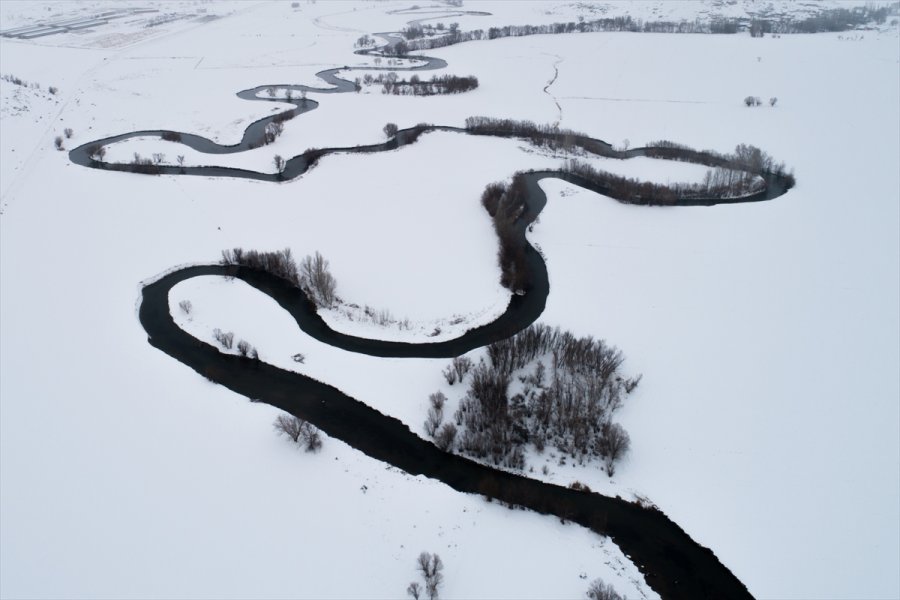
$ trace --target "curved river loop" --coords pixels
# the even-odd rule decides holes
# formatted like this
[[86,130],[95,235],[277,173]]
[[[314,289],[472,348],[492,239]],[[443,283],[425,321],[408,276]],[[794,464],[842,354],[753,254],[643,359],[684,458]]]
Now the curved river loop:
[[[436,479],[460,492],[477,494],[579,524],[613,540],[645,576],[647,584],[663,598],[751,598],[747,589],[716,557],[711,550],[700,545],[661,511],[618,498],[562,487],[493,468],[442,450],[413,433],[406,425],[327,384],[258,360],[227,354],[185,332],[175,322],[169,310],[169,292],[176,284],[195,277],[214,275],[238,278],[275,300],[292,316],[300,329],[317,340],[345,350],[380,357],[451,358],[513,335],[536,321],[543,312],[549,292],[549,278],[543,258],[526,240],[526,230],[548,201],[538,184],[543,178],[559,178],[579,186],[614,197],[611,189],[603,183],[560,171],[525,172],[526,209],[516,223],[516,232],[525,248],[531,284],[524,295],[512,295],[506,311],[493,322],[470,330],[456,339],[433,343],[388,342],[351,336],[331,330],[316,312],[316,307],[298,287],[274,275],[247,267],[220,264],[181,268],[150,281],[143,286],[138,316],[150,344],[211,380],[254,401],[266,403],[313,423],[318,428],[369,456],[410,473]],[[153,174],[244,178],[272,182],[287,181],[302,175],[323,156],[336,153],[369,153],[389,151],[413,143],[427,131],[452,131],[475,135],[517,137],[501,131],[470,130],[436,125],[424,125],[401,130],[389,141],[370,145],[312,150],[289,159],[282,174],[212,166],[197,167],[153,166]],[[180,143],[205,154],[229,154],[250,150],[277,114],[250,123],[238,145],[221,145],[195,134],[158,130],[139,131],[96,140],[69,151],[70,160],[78,165],[101,170],[132,171],[132,165],[101,162],[92,158],[92,149],[132,138],[180,134]],[[331,87],[319,88],[301,85],[264,85],[240,91],[238,97],[252,101],[290,103],[295,107],[280,115],[294,117],[318,108],[318,102],[304,98],[289,100],[260,97],[270,87],[308,93],[325,94],[356,92],[356,84],[337,76],[344,70],[419,71],[446,68],[447,62],[433,57],[408,56],[420,63],[410,67],[342,67],[325,70],[316,75]],[[677,201],[679,205],[705,205],[769,200],[783,195],[791,184],[779,175],[765,173],[765,190],[740,198],[695,198]],[[577,141],[603,148],[603,155],[624,159],[646,155],[661,148],[640,148],[619,152],[603,141],[582,137]],[[697,151],[666,148],[667,157],[720,167],[725,161]],[[381,33],[387,44],[381,48],[356,51],[361,55],[373,54],[399,42],[397,34]]]

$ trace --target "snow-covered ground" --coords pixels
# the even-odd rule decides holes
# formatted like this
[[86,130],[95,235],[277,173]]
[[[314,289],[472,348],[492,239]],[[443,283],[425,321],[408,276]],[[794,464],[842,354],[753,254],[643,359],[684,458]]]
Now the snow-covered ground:
[[[478,199],[484,186],[525,168],[553,166],[561,161],[521,142],[432,132],[410,147],[382,154],[328,156],[299,180],[282,184],[193,177],[154,177],[83,169],[53,148],[53,137],[72,127],[66,147],[134,130],[172,129],[235,144],[246,126],[278,106],[236,98],[239,90],[270,84],[321,85],[314,72],[336,66],[374,64],[351,50],[361,34],[400,29],[414,15],[389,12],[410,4],[302,2],[178,4],[186,13],[205,7],[221,19],[173,22],[153,37],[110,46],[75,41],[132,31],[112,22],[104,32],[60,34],[29,42],[0,38],[0,71],[42,84],[41,93],[0,80],[0,597],[400,597],[414,576],[414,558],[423,550],[438,552],[447,564],[445,597],[578,597],[599,576],[630,597],[654,596],[615,545],[578,527],[459,494],[438,483],[404,475],[328,437],[319,455],[300,452],[270,430],[276,411],[233,395],[149,346],[134,313],[141,281],[181,264],[216,261],[224,248],[291,249],[300,256],[319,250],[330,261],[342,299],[416,324],[412,331],[396,332],[336,316],[334,328],[371,337],[419,336],[488,321],[506,302],[495,261],[496,240]],[[552,122],[622,145],[639,146],[660,138],[727,152],[739,143],[754,143],[795,168],[799,186],[775,202],[748,205],[667,209],[625,206],[558,181],[543,182],[550,201],[530,237],[545,253],[552,286],[543,322],[609,340],[627,355],[625,371],[645,378],[618,418],[632,435],[632,452],[610,482],[597,466],[539,468],[548,457],[529,457],[535,476],[566,484],[577,479],[604,493],[646,495],[762,598],[895,598],[900,596],[900,384],[900,56],[897,27],[875,32],[753,39],[745,35],[577,34],[473,42],[427,53],[448,61],[447,73],[478,76],[479,89],[458,96],[418,98],[371,94],[310,95],[321,107],[290,122],[274,145],[238,155],[212,157],[217,164],[272,171],[272,155],[291,156],[312,147],[366,144],[384,140],[384,123],[461,125],[471,114]],[[306,373],[404,421],[421,435],[429,392],[455,393],[439,374],[447,361],[379,359],[345,353],[310,339],[269,299],[239,282],[203,277],[177,286],[171,303],[186,329],[205,339],[218,327],[252,343],[265,361]],[[624,9],[660,19],[703,10],[747,10],[748,4],[466,2],[463,8],[495,14],[446,18],[468,29],[605,16]],[[697,181],[705,171],[692,165],[637,159],[598,167],[654,181]],[[102,8],[104,3],[2,2],[0,28],[20,25],[39,14]],[[106,155],[186,154],[186,164],[211,164],[170,142],[131,140]],[[779,98],[775,107],[745,108],[746,95]],[[176,305],[184,298],[194,305],[189,319]]]

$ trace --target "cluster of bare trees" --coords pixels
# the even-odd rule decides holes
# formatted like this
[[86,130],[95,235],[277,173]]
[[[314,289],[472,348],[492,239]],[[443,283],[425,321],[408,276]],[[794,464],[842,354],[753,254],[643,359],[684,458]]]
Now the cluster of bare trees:
[[292,415],[285,414],[277,417],[273,425],[276,431],[280,434],[286,435],[295,443],[306,448],[306,452],[317,452],[322,446],[321,436],[319,430],[309,422]]
[[263,252],[252,249],[248,250],[237,247],[230,250],[223,250],[220,263],[224,265],[239,265],[262,270],[287,280],[297,286],[301,288],[301,280],[299,271],[295,262],[290,248],[286,248],[280,251],[268,252]]
[[412,75],[409,80],[400,80],[395,72],[391,72],[385,75],[374,76],[367,74],[363,77],[362,82],[367,85],[382,84],[382,94],[425,96],[462,93],[469,91],[478,87],[478,79],[474,76],[467,76],[461,77],[453,75],[434,76],[429,80],[421,80],[418,75]]
[[[463,454],[515,469],[525,469],[524,449],[530,443],[540,452],[550,444],[581,463],[597,458],[602,459],[607,473],[612,477],[617,462],[629,450],[630,440],[624,429],[610,419],[639,383],[641,377],[625,378],[619,371],[624,358],[619,350],[591,337],[576,338],[573,334],[543,325],[532,325],[516,335],[488,346],[488,359],[466,370],[458,381],[468,379],[469,387],[454,416],[456,428],[447,450],[456,449]],[[442,394],[432,394],[426,427],[437,443],[443,406]],[[521,392],[509,397],[509,387],[516,378],[521,384]]]
[[407,588],[407,594],[415,600],[419,600],[423,597],[423,593],[430,600],[436,600],[439,596],[439,589],[443,582],[443,563],[440,557],[435,553],[422,552],[417,559],[416,567],[422,576],[425,583],[424,589],[417,581],[411,582]]
[[738,144],[733,153],[727,154],[709,150],[697,151],[687,146],[666,140],[652,141],[648,146],[642,149],[644,155],[649,157],[690,162],[712,166],[747,171],[753,174],[763,176],[774,175],[783,179],[788,188],[795,186],[795,179],[792,173],[783,162],[776,162],[773,157],[759,148],[748,144]]
[[871,23],[883,24],[889,15],[898,15],[898,8],[896,4],[878,6],[872,2],[865,5],[848,8],[838,8],[822,10],[815,15],[802,19],[794,19],[786,18],[778,20],[770,20],[760,19],[757,27],[761,32],[777,34],[835,32],[852,30]]
[[[165,160],[165,155],[161,153],[155,153],[150,157],[144,157],[135,151],[132,161],[127,165],[126,169],[131,172],[135,173],[150,174],[160,174],[162,171],[161,165]],[[95,160],[99,160],[105,153],[105,149],[96,145],[91,147],[96,149],[96,153],[91,152],[91,157]]]
[[607,584],[601,579],[595,579],[590,585],[586,593],[589,600],[623,600],[623,598],[615,589],[611,584]]
[[457,381],[462,381],[467,373],[470,371],[474,364],[472,360],[465,356],[461,356],[453,359],[443,372],[443,374],[449,385],[453,385]]
[[765,180],[747,171],[718,167],[708,170],[702,183],[686,183],[660,184],[628,178],[597,169],[587,163],[573,159],[566,162],[564,171],[575,174],[591,183],[592,187],[624,203],[646,205],[675,205],[688,200],[710,198],[734,198],[755,194],[765,190]]
[[330,308],[337,300],[335,279],[328,270],[329,264],[318,251],[313,255],[309,255],[303,258],[298,267],[289,248],[273,252],[262,252],[251,249],[235,248],[230,250],[223,250],[220,263],[224,265],[240,265],[262,270],[287,280],[303,290],[318,307]]
[[[233,332],[224,332],[217,327],[213,332],[214,339],[225,349],[230,350],[234,347],[234,336]],[[259,356],[255,347],[245,340],[239,340],[237,344],[237,349],[241,357],[257,360]],[[186,307],[183,302],[179,305],[186,314],[190,314],[191,307],[189,300]]]
[[[743,99],[744,104],[748,107],[762,106],[764,103],[762,99],[758,97],[754,96],[748,96]],[[771,107],[775,106],[777,102],[777,97],[771,97],[768,102]]]
[[624,157],[623,152],[614,150],[609,144],[596,140],[581,132],[562,128],[557,125],[542,125],[526,120],[501,119],[481,116],[475,116],[466,118],[465,127],[468,131],[481,135],[493,135],[506,137],[515,136],[528,140],[532,145],[557,150],[572,152],[580,149],[596,155],[608,157]]
[[510,184],[499,182],[489,184],[482,195],[481,201],[491,218],[499,242],[498,261],[501,271],[501,285],[516,293],[524,293],[530,285],[530,275],[526,260],[526,243],[524,237],[515,225],[527,208],[525,180],[521,174],[515,174]]

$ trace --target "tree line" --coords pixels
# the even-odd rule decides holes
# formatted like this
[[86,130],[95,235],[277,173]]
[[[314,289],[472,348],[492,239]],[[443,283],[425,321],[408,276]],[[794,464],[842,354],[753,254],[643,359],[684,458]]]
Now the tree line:
[[747,30],[755,37],[760,37],[765,33],[811,33],[844,31],[858,28],[874,22],[881,25],[889,15],[896,14],[896,7],[867,5],[848,9],[840,8],[823,10],[814,16],[798,19],[787,17],[776,19],[717,18],[707,22],[695,21],[646,21],[628,16],[554,23],[541,25],[510,25],[463,32],[452,26],[444,35],[435,35],[435,31],[418,25],[412,25],[403,30],[405,40],[391,51],[396,54],[444,47],[470,41],[547,34],[610,32],[702,34],[734,34]]
[[[520,470],[525,468],[525,450],[529,444],[542,453],[550,445],[581,463],[600,458],[608,475],[613,476],[617,462],[628,450],[630,442],[627,432],[611,418],[639,383],[641,377],[627,378],[619,371],[625,356],[618,349],[589,336],[580,338],[558,328],[535,324],[507,339],[487,346],[488,361],[453,363],[449,370],[455,382],[468,381],[468,389],[454,416],[454,423],[442,424],[444,398],[442,393],[431,394],[426,431],[444,450],[453,450],[498,465]],[[510,396],[509,388],[517,378],[521,391]]]

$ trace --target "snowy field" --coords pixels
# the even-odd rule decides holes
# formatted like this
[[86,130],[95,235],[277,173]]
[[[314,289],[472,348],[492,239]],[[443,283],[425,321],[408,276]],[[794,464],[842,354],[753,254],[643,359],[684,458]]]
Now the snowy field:
[[[326,314],[337,330],[379,339],[441,340],[502,313],[509,295],[498,283],[497,242],[478,197],[485,186],[523,169],[557,167],[563,159],[518,141],[429,132],[414,145],[381,154],[329,156],[296,181],[278,184],[220,178],[145,176],[81,168],[54,147],[54,138],[72,127],[65,149],[111,135],[158,128],[195,133],[225,144],[236,143],[247,125],[280,106],[236,98],[238,91],[261,85],[323,85],[314,75],[321,69],[375,64],[351,51],[359,35],[400,30],[408,20],[429,16],[470,29],[620,15],[658,19],[748,15],[759,3],[627,2],[618,3],[468,2],[461,9],[493,14],[454,16],[447,7],[408,11],[409,2],[175,2],[158,5],[175,19],[149,28],[137,18],[27,41],[0,37],[0,70],[42,88],[0,83],[0,598],[291,597],[402,597],[420,551],[438,552],[446,565],[443,598],[578,598],[598,576],[632,599],[657,597],[614,543],[579,527],[457,493],[439,482],[407,475],[328,437],[318,455],[298,451],[270,428],[278,411],[228,392],[150,346],[135,313],[141,282],[180,265],[215,262],[224,248],[291,249],[297,257],[319,251],[330,261],[341,299],[411,322],[406,330]],[[632,437],[632,450],[611,481],[599,467],[560,466],[548,455],[529,455],[530,476],[566,485],[577,479],[606,495],[647,496],[761,598],[900,598],[900,103],[900,34],[890,23],[874,31],[777,37],[607,33],[537,36],[471,42],[425,53],[448,61],[446,73],[478,76],[479,89],[448,97],[308,94],[320,107],[289,122],[276,144],[240,154],[210,157],[165,141],[131,140],[109,149],[106,161],[128,161],[134,152],[272,172],[274,154],[290,157],[307,149],[381,142],[385,123],[461,125],[472,114],[553,123],[634,148],[661,139],[727,152],[740,143],[756,144],[795,170],[798,186],[773,202],[703,208],[629,207],[557,180],[543,182],[549,203],[529,237],[545,254],[552,289],[541,322],[604,339],[624,350],[626,373],[645,377],[618,417]],[[423,432],[428,394],[441,389],[456,403],[461,393],[439,375],[447,360],[373,358],[343,352],[307,337],[272,300],[242,283],[209,276],[175,287],[170,302],[184,329],[206,340],[217,327],[253,343],[264,361],[311,375]],[[104,11],[107,2],[0,2],[0,29]],[[597,167],[660,183],[702,180],[704,168],[662,160],[595,161]],[[776,106],[745,107],[746,95],[778,98]],[[806,11],[809,4],[774,3],[772,10]],[[178,312],[180,300],[192,301],[191,316]]]

